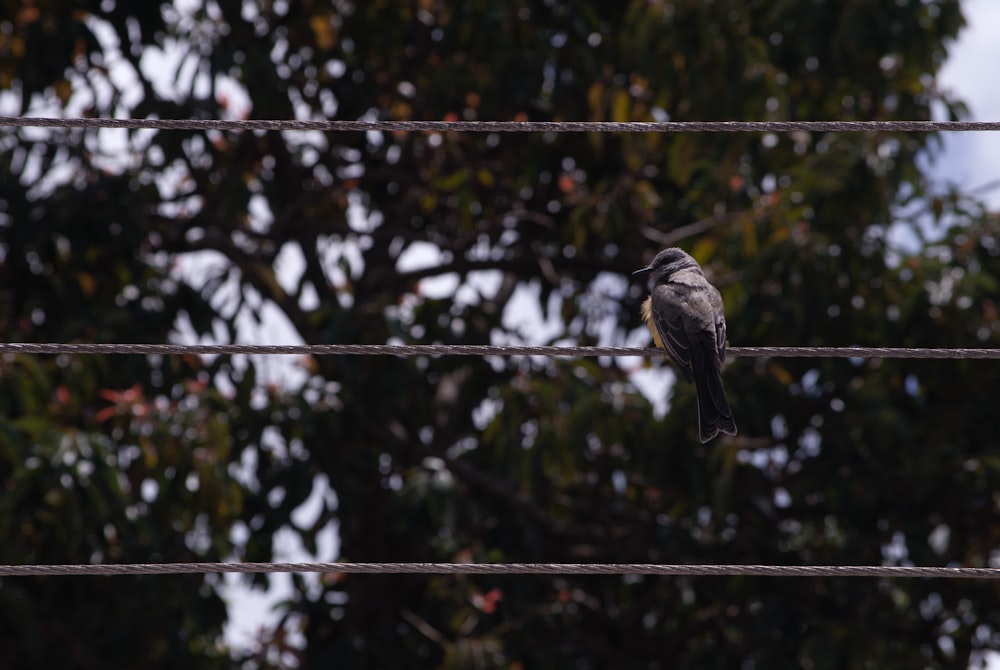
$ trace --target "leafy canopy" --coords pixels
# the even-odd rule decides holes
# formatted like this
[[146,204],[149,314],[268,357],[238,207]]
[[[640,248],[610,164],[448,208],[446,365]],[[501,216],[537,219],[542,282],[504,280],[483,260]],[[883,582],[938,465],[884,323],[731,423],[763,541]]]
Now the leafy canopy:
[[[67,132],[6,129],[0,137],[0,328],[7,341],[164,341],[184,336],[235,341],[280,323],[303,342],[646,342],[636,316],[644,288],[626,280],[659,247],[679,243],[699,259],[723,293],[733,345],[990,346],[997,338],[998,221],[958,192],[943,193],[928,185],[915,159],[933,153],[935,138],[918,134],[669,135],[390,133]],[[742,435],[698,446],[691,387],[673,385],[667,414],[658,419],[634,380],[672,374],[657,361],[329,357],[290,364],[235,358],[11,358],[0,363],[0,523],[4,563],[274,558],[276,531],[289,527],[313,550],[322,530],[336,524],[342,559],[358,561],[581,561],[695,563],[988,565],[995,559],[998,462],[990,399],[1000,395],[996,366],[951,361],[735,360],[724,373]],[[939,103],[955,119],[963,108],[936,89],[934,76],[963,21],[957,0],[883,3],[783,2],[368,1],[138,3],[1,1],[0,103],[22,114],[45,112],[163,118],[571,120],[920,119]],[[128,667],[305,665],[467,667],[605,666],[802,667],[965,667],[997,643],[992,586],[928,581],[329,576],[317,584],[304,579],[257,651],[229,653],[219,637],[226,616],[212,579],[16,580],[0,582],[0,638],[13,663]],[[328,481],[315,521],[297,525],[290,514]],[[916,250],[894,248],[890,231],[907,230]],[[266,384],[284,371],[304,382]]]

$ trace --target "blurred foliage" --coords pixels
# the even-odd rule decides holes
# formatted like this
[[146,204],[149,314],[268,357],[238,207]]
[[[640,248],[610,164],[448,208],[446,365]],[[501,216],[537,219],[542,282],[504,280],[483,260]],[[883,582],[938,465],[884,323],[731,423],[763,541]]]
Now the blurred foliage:
[[[642,342],[637,313],[644,288],[626,280],[659,247],[679,243],[697,257],[724,294],[732,345],[994,346],[1000,331],[1000,220],[965,195],[928,184],[915,159],[934,155],[936,137],[920,134],[578,134],[109,132],[6,129],[0,135],[0,335],[7,341],[159,342],[180,336],[234,341],[279,313],[305,342]],[[698,445],[692,388],[678,384],[662,420],[633,385],[636,361],[326,357],[290,364],[307,378],[303,384],[261,382],[259,361],[241,359],[7,357],[0,361],[0,518],[2,563],[273,559],[277,530],[290,529],[313,551],[322,530],[336,523],[344,561],[585,561],[692,563],[993,565],[998,563],[1000,452],[993,422],[1000,381],[996,366],[968,361],[735,360],[725,373],[741,436]],[[566,120],[921,119],[936,105],[956,119],[964,109],[937,89],[934,77],[963,21],[957,0],[875,2],[624,2],[331,0],[159,3],[0,0],[0,105],[19,113],[176,118]],[[931,581],[385,576],[330,576],[315,586],[304,580],[255,650],[232,652],[220,638],[226,613],[211,578],[9,579],[0,582],[0,642],[14,665],[189,667],[664,667],[966,667],[1000,644],[996,586],[983,582]],[[335,493],[305,527],[290,515],[326,480]]]

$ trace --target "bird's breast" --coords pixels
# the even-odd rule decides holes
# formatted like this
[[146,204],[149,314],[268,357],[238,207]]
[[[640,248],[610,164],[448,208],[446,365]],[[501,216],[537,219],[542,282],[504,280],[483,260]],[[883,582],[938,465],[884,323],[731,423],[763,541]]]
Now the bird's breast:
[[665,348],[662,340],[656,328],[652,312],[652,296],[648,296],[641,306],[641,315],[647,326],[652,336],[655,345],[661,348]]

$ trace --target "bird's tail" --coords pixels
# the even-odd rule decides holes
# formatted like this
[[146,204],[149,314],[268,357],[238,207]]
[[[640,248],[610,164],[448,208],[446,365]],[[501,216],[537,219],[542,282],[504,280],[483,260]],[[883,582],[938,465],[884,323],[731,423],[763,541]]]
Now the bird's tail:
[[721,374],[721,363],[714,352],[702,352],[692,351],[692,364],[696,389],[699,420],[699,435],[701,443],[706,443],[721,432],[731,435],[737,435],[737,429],[732,412],[724,391]]

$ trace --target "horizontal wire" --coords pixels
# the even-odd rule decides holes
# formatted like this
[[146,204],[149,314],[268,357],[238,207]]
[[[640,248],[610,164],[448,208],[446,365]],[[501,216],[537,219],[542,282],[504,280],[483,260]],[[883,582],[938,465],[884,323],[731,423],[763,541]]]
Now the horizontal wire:
[[359,132],[367,131],[444,132],[612,132],[626,133],[647,132],[669,133],[694,132],[905,132],[968,131],[1000,131],[1000,121],[752,121],[622,122],[580,121],[421,121],[406,120],[352,121],[255,120],[75,118],[0,117],[0,126],[80,128],[107,128],[185,130],[239,130]]
[[190,562],[186,563],[42,565],[0,565],[0,577],[31,576],[106,576],[228,573],[318,573],[375,574],[574,575],[616,575],[826,577],[936,578],[1000,579],[1000,568],[885,566],[785,566],[763,565],[678,565],[619,563],[577,564],[541,563],[248,563]]
[[[664,350],[651,347],[595,346],[532,346],[510,345],[422,344],[387,345],[377,344],[329,344],[279,345],[223,344],[64,343],[0,343],[0,353],[41,354],[64,354],[215,355],[386,355],[409,356],[421,355],[480,356],[543,356],[566,357],[623,356],[664,356]],[[727,354],[734,357],[899,359],[1000,359],[1000,349],[970,348],[898,348],[876,347],[754,347],[728,347]]]

